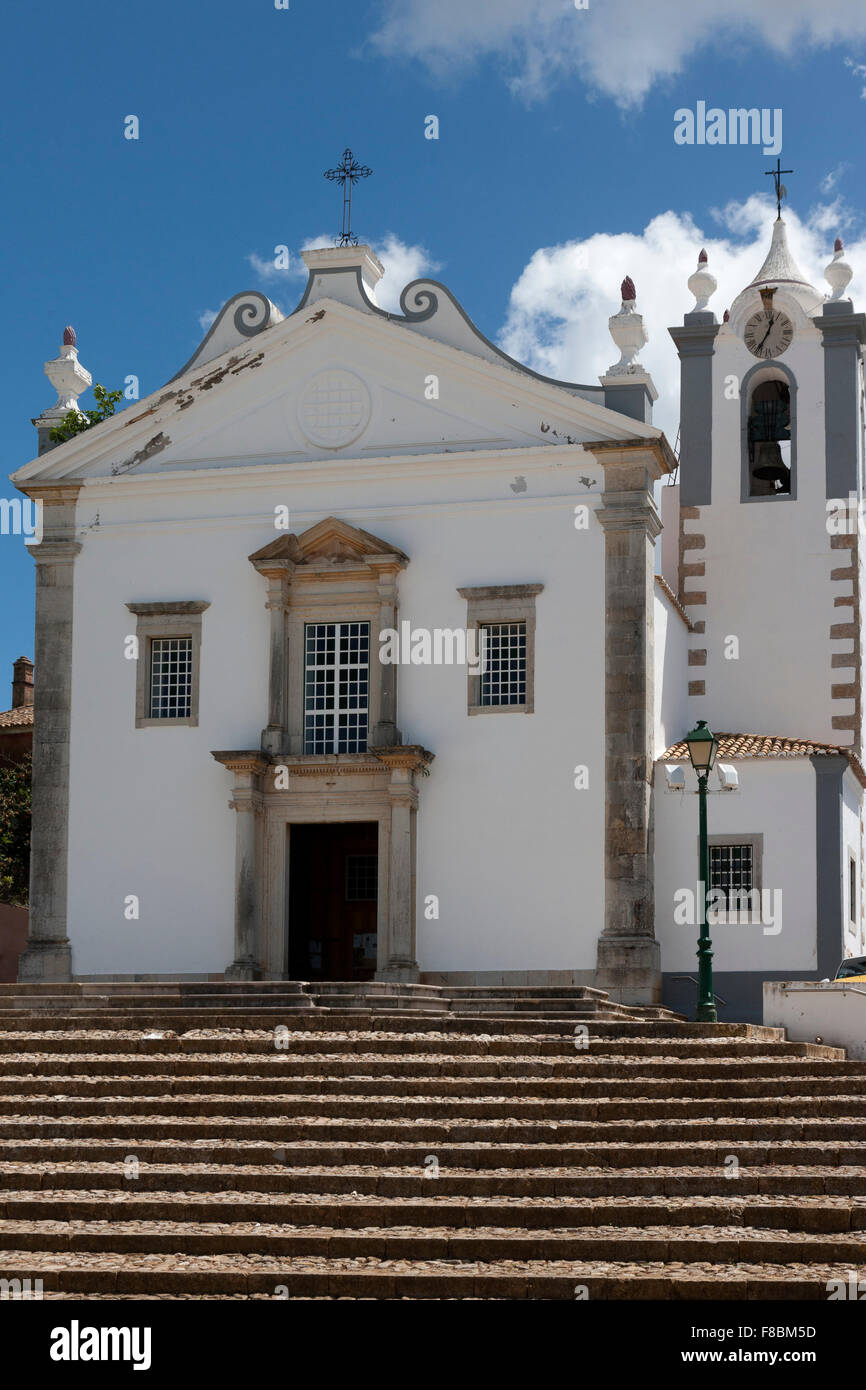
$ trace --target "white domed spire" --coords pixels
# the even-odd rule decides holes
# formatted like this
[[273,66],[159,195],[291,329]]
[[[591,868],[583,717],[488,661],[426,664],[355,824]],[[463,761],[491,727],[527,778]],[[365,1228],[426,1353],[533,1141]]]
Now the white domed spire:
[[824,270],[824,276],[833,291],[829,297],[830,301],[836,301],[842,298],[844,292],[853,276],[853,271],[851,267],[843,257],[843,243],[841,238],[836,238],[833,257]]
[[819,291],[808,281],[793,258],[787,240],[786,223],[779,216],[774,223],[770,249],[761,267],[752,281],[736,298],[731,309],[731,317],[735,319],[739,311],[756,300],[758,291],[763,288],[778,288],[788,294],[808,314],[812,314],[819,308],[823,298]]
[[688,281],[688,288],[695,298],[695,304],[692,312],[700,311],[704,309],[717,288],[717,281],[708,268],[708,258],[705,248],[699,254],[697,268]]

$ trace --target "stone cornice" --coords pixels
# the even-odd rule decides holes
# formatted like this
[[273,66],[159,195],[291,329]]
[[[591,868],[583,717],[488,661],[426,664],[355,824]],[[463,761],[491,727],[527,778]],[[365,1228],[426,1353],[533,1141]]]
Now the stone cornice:
[[540,583],[516,585],[462,587],[457,589],[458,594],[467,600],[476,599],[481,600],[512,599],[529,598],[541,593],[545,586]]
[[637,463],[652,459],[659,470],[653,474],[658,477],[674,471],[677,466],[677,460],[664,434],[654,438],[635,437],[626,441],[609,440],[587,441],[582,446],[585,451],[591,453],[604,468],[621,464],[633,467]]
[[203,613],[210,605],[210,601],[204,600],[188,600],[184,601],[163,601],[129,602],[125,605],[133,614],[141,616],[158,615],[191,615]]
[[36,563],[42,563],[51,564],[64,561],[72,562],[80,552],[83,545],[78,541],[59,539],[44,539],[40,543],[28,546]]
[[46,506],[61,505],[75,502],[83,485],[83,480],[79,481],[65,480],[61,482],[52,482],[14,483],[17,488],[32,500],[39,500]]
[[232,772],[246,774],[259,775],[265,771],[268,765],[268,758],[259,750],[239,750],[235,751],[212,751],[211,756]]

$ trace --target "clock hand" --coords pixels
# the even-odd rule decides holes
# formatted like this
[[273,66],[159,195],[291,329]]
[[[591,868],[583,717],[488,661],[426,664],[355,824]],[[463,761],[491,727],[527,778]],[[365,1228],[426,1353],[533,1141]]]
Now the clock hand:
[[757,347],[761,347],[768,337],[773,325],[774,319],[774,314],[770,319],[766,332]]

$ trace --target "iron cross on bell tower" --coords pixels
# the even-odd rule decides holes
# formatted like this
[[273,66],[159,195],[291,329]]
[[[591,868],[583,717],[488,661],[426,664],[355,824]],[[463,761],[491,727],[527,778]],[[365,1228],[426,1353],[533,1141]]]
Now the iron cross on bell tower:
[[777,219],[781,217],[781,207],[782,199],[787,197],[787,191],[784,185],[781,181],[782,174],[793,172],[793,170],[782,170],[779,157],[777,163],[775,170],[765,171],[765,176],[772,176],[774,180],[775,191],[777,200]]
[[368,177],[373,173],[372,169],[359,163],[355,158],[351,150],[347,147],[338,166],[325,172],[324,177],[332,181],[339,182],[343,185],[343,202],[342,231],[339,239],[335,239],[335,245],[340,246],[358,245],[358,238],[351,231],[351,212],[352,186],[359,179]]

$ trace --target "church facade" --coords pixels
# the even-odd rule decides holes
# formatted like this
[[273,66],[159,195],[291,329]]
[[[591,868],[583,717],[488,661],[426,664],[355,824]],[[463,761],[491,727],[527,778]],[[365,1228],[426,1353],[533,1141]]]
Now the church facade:
[[185,977],[418,980],[437,983],[596,984],[629,1001],[691,1006],[696,946],[697,804],[683,740],[698,718],[719,734],[721,776],[710,802],[711,884],[726,902],[741,890],[757,910],[712,928],[721,1017],[758,1017],[763,978],[821,978],[845,955],[865,953],[859,501],[863,492],[863,318],[844,295],[850,275],[839,246],[827,273],[832,294],[819,294],[793,265],[780,218],[765,265],[720,322],[706,304],[715,285],[704,259],[691,281],[696,306],[671,333],[683,365],[680,459],[651,419],[655,388],[637,358],[646,337],[630,279],[609,327],[621,357],[596,386],[547,379],[507,357],[483,337],[444,285],[423,279],[405,287],[398,314],[375,302],[382,266],[366,246],[306,251],[307,290],[288,318],[256,291],[229,300],[189,363],[161,390],[58,446],[49,434],[88,383],[71,331],[48,370],[59,400],[37,420],[40,454],[12,479],[39,506],[31,914],[20,978]]

